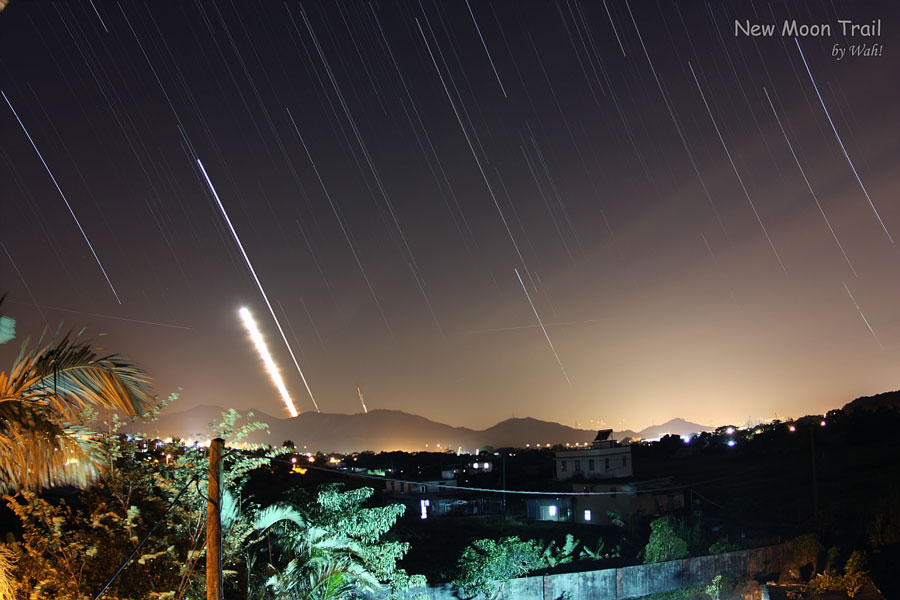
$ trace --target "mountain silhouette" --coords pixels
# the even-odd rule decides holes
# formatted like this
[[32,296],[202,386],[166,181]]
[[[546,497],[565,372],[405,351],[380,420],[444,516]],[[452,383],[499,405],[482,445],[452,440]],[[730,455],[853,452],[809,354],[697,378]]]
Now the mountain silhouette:
[[[253,432],[247,441],[265,443],[277,446],[288,440],[292,441],[299,450],[330,452],[389,451],[393,450],[420,451],[462,450],[472,452],[482,447],[530,447],[591,442],[597,431],[571,428],[557,423],[530,418],[511,418],[483,430],[449,426],[423,417],[401,411],[380,409],[362,413],[348,414],[305,412],[294,418],[281,418],[256,410],[250,420],[266,423],[270,432]],[[158,437],[176,437],[184,439],[205,439],[213,433],[208,423],[218,418],[224,410],[218,406],[200,405],[181,412],[163,411],[158,419],[152,423],[131,425],[127,431]],[[658,437],[658,432],[682,435],[711,429],[682,419],[673,420],[638,432],[628,431],[613,433],[614,439]]]

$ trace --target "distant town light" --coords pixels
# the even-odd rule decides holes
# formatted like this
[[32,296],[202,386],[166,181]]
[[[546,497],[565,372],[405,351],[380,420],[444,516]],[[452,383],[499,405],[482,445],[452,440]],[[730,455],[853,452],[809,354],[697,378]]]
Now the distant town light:
[[727,434],[730,435],[734,434],[735,430],[734,427],[728,427],[726,431]]
[[592,511],[589,509],[585,509],[584,512],[584,520],[589,523],[592,519]]
[[734,447],[736,444],[735,440],[729,440],[727,443],[728,446],[730,447]]
[[822,420],[820,424],[823,427],[827,425],[825,424],[827,424],[825,420]]
[[795,432],[796,431],[796,427],[794,425],[790,425],[789,427],[789,431],[791,432]]
[[297,463],[297,459],[296,457],[292,457],[291,459],[291,463],[295,464]]

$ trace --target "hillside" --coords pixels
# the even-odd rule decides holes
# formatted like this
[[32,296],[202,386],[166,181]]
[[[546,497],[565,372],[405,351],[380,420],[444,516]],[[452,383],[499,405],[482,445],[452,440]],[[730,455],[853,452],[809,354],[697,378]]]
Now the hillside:
[[[393,410],[373,410],[367,413],[345,414],[305,412],[294,418],[280,418],[255,410],[253,420],[268,424],[270,433],[258,432],[250,436],[249,441],[278,445],[290,439],[299,449],[328,452],[381,451],[400,450],[413,451],[463,448],[470,452],[484,446],[501,447],[519,447],[591,442],[594,438],[596,431],[576,429],[556,423],[529,418],[508,419],[484,430],[476,430],[439,423],[420,416]],[[217,418],[224,409],[204,404],[181,412],[163,411],[158,420],[151,424],[131,426],[128,430],[161,437],[204,438],[210,435],[209,422]],[[685,434],[708,429],[681,419],[674,420],[636,433],[631,431],[614,433],[614,439],[658,437],[657,432]]]

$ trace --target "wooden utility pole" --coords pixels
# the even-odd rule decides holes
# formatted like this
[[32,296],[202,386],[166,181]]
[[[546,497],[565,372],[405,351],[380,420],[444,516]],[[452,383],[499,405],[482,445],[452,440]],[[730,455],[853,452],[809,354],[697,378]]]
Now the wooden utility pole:
[[222,583],[223,577],[222,566],[221,501],[221,486],[223,470],[224,439],[216,438],[210,441],[209,452],[209,474],[207,516],[206,569],[207,600],[224,600]]

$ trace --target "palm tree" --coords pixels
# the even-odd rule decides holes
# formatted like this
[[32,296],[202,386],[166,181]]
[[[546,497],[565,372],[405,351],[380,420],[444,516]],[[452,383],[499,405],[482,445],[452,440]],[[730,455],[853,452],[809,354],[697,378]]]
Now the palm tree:
[[56,485],[87,486],[97,473],[96,447],[89,430],[77,424],[80,412],[88,408],[105,408],[136,416],[153,405],[149,376],[142,370],[117,356],[98,357],[90,343],[69,334],[44,346],[39,343],[29,350],[27,340],[8,373],[0,371],[0,493],[20,489],[39,489]]
[[360,591],[374,592],[381,588],[379,581],[364,565],[365,550],[359,542],[346,535],[309,523],[294,507],[283,505],[273,505],[258,511],[251,520],[251,528],[260,540],[272,527],[278,527],[277,545],[281,547],[282,560],[287,560],[286,564],[268,566],[267,571],[272,574],[265,581],[266,590],[277,600],[345,600]]

